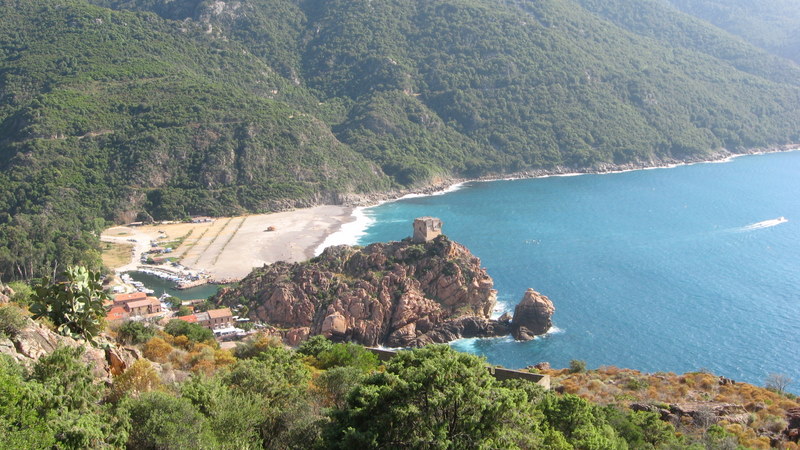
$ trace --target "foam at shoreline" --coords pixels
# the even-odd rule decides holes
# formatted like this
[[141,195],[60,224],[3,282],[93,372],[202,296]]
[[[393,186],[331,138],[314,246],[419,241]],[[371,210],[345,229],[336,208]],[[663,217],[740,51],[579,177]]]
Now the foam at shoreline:
[[406,199],[426,197],[442,195],[460,190],[468,181],[462,181],[453,184],[446,188],[434,192],[428,193],[415,193],[403,195],[403,196],[393,200],[385,201],[373,206],[378,206],[388,202]]
[[376,220],[365,213],[366,207],[355,207],[352,212],[353,221],[344,224],[335,232],[327,236],[323,242],[315,249],[314,254],[316,256],[320,255],[325,248],[336,245],[356,245],[361,237],[365,234],[367,229]]

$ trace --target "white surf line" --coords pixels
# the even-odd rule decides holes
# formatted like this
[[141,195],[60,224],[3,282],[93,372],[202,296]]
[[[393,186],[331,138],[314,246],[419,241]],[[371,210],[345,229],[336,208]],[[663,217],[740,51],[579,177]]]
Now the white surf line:
[[353,210],[352,215],[356,220],[343,224],[339,230],[327,236],[323,242],[315,249],[314,254],[316,256],[320,255],[325,248],[336,245],[356,245],[361,237],[365,234],[367,229],[375,220],[364,213],[366,207],[358,207]]

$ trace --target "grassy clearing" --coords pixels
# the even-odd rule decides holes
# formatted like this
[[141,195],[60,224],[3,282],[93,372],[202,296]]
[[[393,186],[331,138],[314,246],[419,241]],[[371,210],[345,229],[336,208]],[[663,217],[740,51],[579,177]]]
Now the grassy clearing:
[[114,243],[102,242],[102,261],[105,267],[113,270],[118,267],[120,267],[129,263],[131,259],[131,253],[133,248],[133,244],[123,243]]

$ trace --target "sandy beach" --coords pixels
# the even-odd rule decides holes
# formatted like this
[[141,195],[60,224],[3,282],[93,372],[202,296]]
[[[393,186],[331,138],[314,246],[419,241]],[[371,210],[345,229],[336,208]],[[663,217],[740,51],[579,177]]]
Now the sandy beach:
[[309,259],[326,238],[336,232],[344,225],[355,220],[352,214],[354,208],[339,206],[319,206],[276,213],[216,218],[209,222],[193,223],[159,224],[135,227],[114,227],[105,231],[101,238],[105,242],[134,243],[131,263],[114,269],[121,271],[136,270],[142,253],[150,248],[150,241],[168,242],[183,239],[182,243],[171,254],[185,267],[209,274],[213,280],[235,280],[246,276],[253,268],[279,261],[295,262]]

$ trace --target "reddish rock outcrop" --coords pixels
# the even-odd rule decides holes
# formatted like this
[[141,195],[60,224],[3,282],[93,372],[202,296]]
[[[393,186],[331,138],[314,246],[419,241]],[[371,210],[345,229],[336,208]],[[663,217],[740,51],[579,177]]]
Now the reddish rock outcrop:
[[465,336],[493,336],[509,334],[509,323],[488,320],[497,301],[492,279],[480,265],[480,260],[461,245],[439,235],[435,240],[423,243],[413,243],[410,238],[400,242],[378,243],[362,248],[338,246],[328,248],[318,257],[304,263],[277,263],[255,270],[240,282],[238,288],[222,290],[215,299],[218,304],[234,305],[245,302],[250,308],[250,318],[285,330],[308,329],[307,335],[323,334],[335,340],[353,341],[366,345],[417,346],[432,342],[445,342]]
[[126,347],[118,347],[105,340],[105,349],[92,346],[83,341],[78,341],[69,337],[59,335],[42,325],[28,318],[27,324],[17,333],[10,337],[0,336],[0,354],[6,354],[24,366],[30,367],[42,357],[51,353],[57,348],[62,346],[71,347],[82,347],[84,351],[80,359],[90,367],[95,378],[101,381],[110,383],[113,375],[121,373],[137,359],[142,357],[138,349]]
[[0,304],[8,303],[15,294],[14,290],[8,286],[0,283]]
[[800,408],[792,408],[787,411],[786,419],[788,424],[786,428],[783,433],[788,440],[795,443],[800,442]]
[[547,332],[551,328],[552,324],[551,318],[555,310],[553,303],[545,296],[540,294],[532,289],[528,289],[519,304],[516,306],[512,321],[511,332],[516,340],[528,340],[532,339],[537,335],[541,335]]

